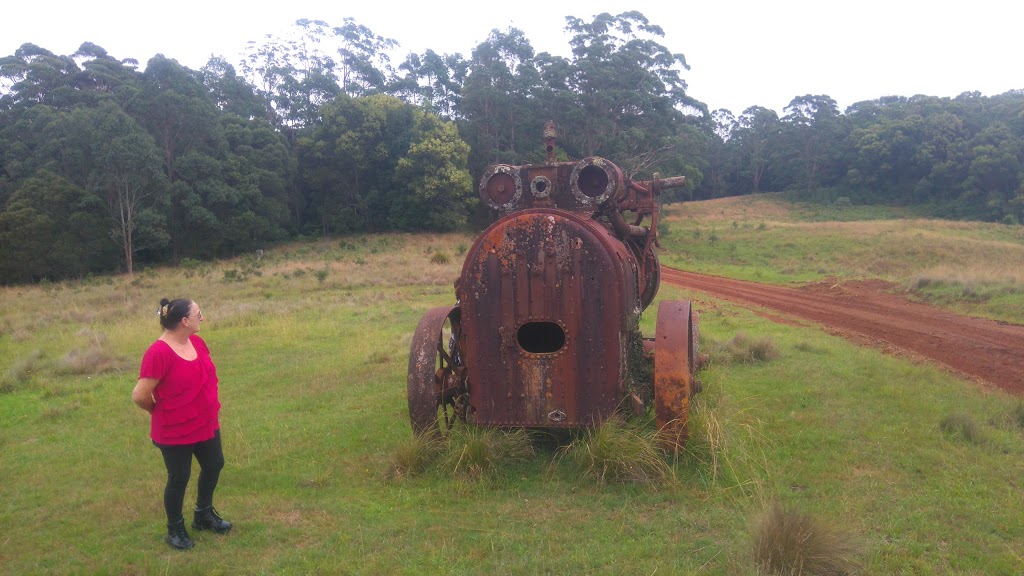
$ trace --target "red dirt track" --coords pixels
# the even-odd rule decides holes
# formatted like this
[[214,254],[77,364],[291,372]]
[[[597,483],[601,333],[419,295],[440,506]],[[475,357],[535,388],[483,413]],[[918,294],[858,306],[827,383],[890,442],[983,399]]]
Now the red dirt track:
[[1016,394],[1024,394],[1024,327],[963,316],[906,300],[886,291],[888,285],[882,281],[820,282],[797,288],[775,286],[691,273],[662,267],[662,283],[702,292],[722,299],[767,309],[772,312],[761,314],[775,321],[791,322],[795,317],[823,325],[829,331],[860,343],[882,348],[890,352],[908,354],[937,362],[959,373]]

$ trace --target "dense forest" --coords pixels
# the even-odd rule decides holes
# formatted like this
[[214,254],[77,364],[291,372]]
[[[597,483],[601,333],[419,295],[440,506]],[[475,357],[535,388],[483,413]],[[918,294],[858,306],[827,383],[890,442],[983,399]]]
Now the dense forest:
[[565,20],[571,57],[536,52],[520,30],[494,31],[469,54],[410,53],[400,64],[387,57],[398,44],[347,18],[337,26],[322,21],[298,20],[290,36],[254,40],[240,63],[215,57],[197,71],[159,54],[141,68],[135,59],[114,57],[97,44],[86,43],[69,56],[26,43],[0,63],[0,283],[36,281],[118,270],[131,272],[137,265],[236,255],[272,242],[303,236],[389,231],[451,230],[486,222],[473,184],[487,164],[543,162],[543,123],[555,120],[562,159],[605,156],[623,167],[629,176],[686,175],[690,185],[667,201],[782,191],[797,199],[831,202],[914,204],[937,216],[1019,224],[1024,218],[1024,89],[990,97],[968,92],[954,98],[893,96],[857,103],[842,112],[828,95],[797,95],[781,115],[757,105],[742,111],[712,110],[687,95],[686,59],[660,43],[664,31],[637,12]]

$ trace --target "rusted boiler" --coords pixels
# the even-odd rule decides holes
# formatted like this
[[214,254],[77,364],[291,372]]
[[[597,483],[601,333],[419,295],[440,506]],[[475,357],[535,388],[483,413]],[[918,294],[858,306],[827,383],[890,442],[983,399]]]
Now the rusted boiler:
[[697,316],[687,300],[660,302],[654,339],[644,338],[638,329],[640,317],[658,292],[660,266],[655,252],[659,194],[663,189],[684,185],[682,177],[633,182],[611,161],[593,156],[574,163],[554,161],[555,134],[550,122],[545,131],[547,163],[519,166],[496,164],[485,170],[479,185],[480,198],[501,216],[472,243],[455,286],[457,305],[429,310],[416,328],[409,360],[408,397],[411,422],[415,433],[439,426],[448,430],[458,419],[489,427],[570,428],[592,426],[621,410],[639,410],[653,402],[657,424],[672,445],[685,441],[689,398],[699,390],[696,374]]

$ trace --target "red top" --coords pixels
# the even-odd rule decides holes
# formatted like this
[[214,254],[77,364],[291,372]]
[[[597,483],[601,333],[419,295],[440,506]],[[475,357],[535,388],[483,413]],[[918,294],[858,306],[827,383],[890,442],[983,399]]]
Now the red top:
[[219,427],[218,416],[221,405],[218,398],[218,381],[216,370],[204,341],[194,333],[189,338],[197,352],[197,358],[191,361],[183,359],[164,341],[158,340],[151,345],[144,355],[140,370],[140,378],[156,379],[158,383],[153,393],[156,402],[151,419],[151,439],[158,444],[176,445],[196,443],[211,439]]

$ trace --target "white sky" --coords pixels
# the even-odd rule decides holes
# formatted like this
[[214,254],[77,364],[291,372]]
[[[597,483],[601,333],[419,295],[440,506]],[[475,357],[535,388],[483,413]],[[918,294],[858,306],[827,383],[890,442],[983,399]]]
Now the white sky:
[[337,27],[347,15],[377,34],[400,42],[400,55],[391,61],[397,66],[408,52],[462,53],[465,58],[492,29],[506,30],[510,25],[522,29],[536,51],[570,55],[564,17],[569,14],[589,22],[596,13],[638,10],[666,31],[661,44],[684,55],[692,70],[683,73],[691,95],[714,109],[727,108],[738,114],[753,104],[781,111],[795,95],[827,94],[844,109],[853,103],[889,95],[955,96],[969,90],[989,96],[1024,87],[1024,46],[1021,26],[1024,4],[1016,0],[975,0],[971,2],[883,0],[838,3],[825,0],[754,1],[750,0],[641,0],[493,1],[442,0],[434,2],[325,0],[246,1],[224,0],[157,2],[114,0],[76,1],[57,0],[39,4],[17,0],[0,7],[0,56],[12,55],[22,43],[31,42],[58,54],[72,54],[83,41],[94,42],[116,58],[136,58],[141,65],[158,52],[196,70],[214,53],[237,65],[248,40],[261,40],[267,33],[282,35],[298,18],[321,19]]

